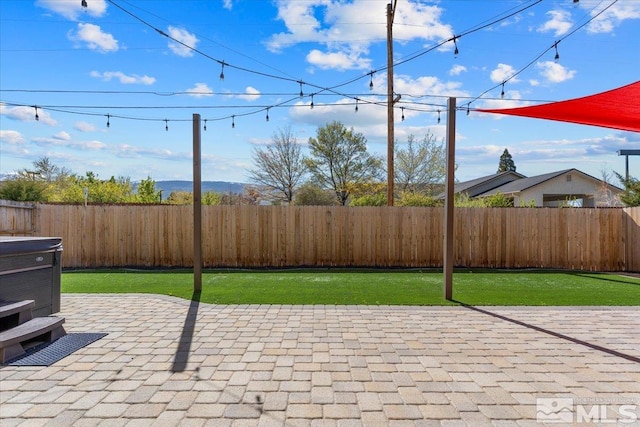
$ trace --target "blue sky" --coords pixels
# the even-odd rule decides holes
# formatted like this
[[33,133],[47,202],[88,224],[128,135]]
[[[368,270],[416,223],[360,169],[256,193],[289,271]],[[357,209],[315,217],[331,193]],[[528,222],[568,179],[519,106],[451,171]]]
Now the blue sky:
[[[202,179],[246,182],[254,149],[270,142],[274,133],[289,126],[299,143],[306,145],[318,128],[335,119],[366,136],[369,152],[386,156],[387,144],[386,0],[138,0],[89,0],[83,9],[80,0],[2,0],[0,8],[0,175],[30,167],[33,161],[44,156],[80,175],[91,170],[100,177],[125,176],[135,181],[151,176],[157,180],[192,178],[192,114],[199,113],[208,130],[202,132]],[[470,0],[415,1],[398,0],[394,20],[394,90],[402,98],[395,105],[395,134],[398,145],[404,145],[410,133],[420,139],[429,131],[439,139],[445,136],[447,97],[455,97],[462,110],[457,113],[456,178],[463,181],[496,172],[501,151],[508,148],[520,173],[530,176],[574,167],[599,178],[603,170],[624,172],[624,160],[615,151],[640,147],[640,134],[588,126],[466,112],[463,106],[502,108],[568,99],[608,90],[639,80],[640,0],[558,0],[554,1]],[[630,158],[630,173],[639,176],[640,159]]]

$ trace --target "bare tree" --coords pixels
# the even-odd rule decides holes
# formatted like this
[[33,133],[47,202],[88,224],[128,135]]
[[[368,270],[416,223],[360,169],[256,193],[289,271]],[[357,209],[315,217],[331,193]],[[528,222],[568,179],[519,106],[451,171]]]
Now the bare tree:
[[434,186],[432,184],[439,184],[443,182],[446,174],[446,161],[444,141],[437,142],[435,137],[432,133],[428,132],[422,140],[418,142],[413,134],[408,136],[406,149],[397,148],[395,155],[396,160],[395,169],[395,181],[399,189],[405,192],[416,193],[420,187]]
[[349,197],[352,186],[379,179],[382,171],[382,160],[367,152],[365,137],[361,133],[356,133],[351,129],[347,130],[342,123],[335,121],[317,129],[317,138],[309,138],[311,157],[307,158],[306,162],[313,177],[320,186],[333,190],[340,204],[345,205]]
[[266,190],[266,198],[272,201],[282,201],[290,204],[293,199],[294,193],[301,180],[308,171],[301,150],[301,146],[293,135],[290,127],[282,128],[272,136],[272,142],[264,148],[255,148],[253,154],[254,168],[248,171],[251,180]]

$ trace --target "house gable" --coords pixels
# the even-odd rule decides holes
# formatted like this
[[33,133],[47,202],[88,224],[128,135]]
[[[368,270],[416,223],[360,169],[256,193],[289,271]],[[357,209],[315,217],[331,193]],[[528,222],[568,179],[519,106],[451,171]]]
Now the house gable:
[[526,178],[511,182],[480,195],[478,197],[486,197],[500,193],[513,198],[515,206],[535,204],[535,206],[542,206],[553,207],[570,205],[586,207],[607,206],[619,206],[615,198],[622,190],[603,181],[575,169],[568,169],[562,171]]

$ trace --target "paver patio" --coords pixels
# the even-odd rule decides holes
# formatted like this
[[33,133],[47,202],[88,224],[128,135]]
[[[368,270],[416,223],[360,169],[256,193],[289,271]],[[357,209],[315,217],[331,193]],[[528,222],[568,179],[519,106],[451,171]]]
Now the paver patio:
[[[62,312],[67,332],[104,332],[108,335],[49,367],[0,367],[0,424],[4,427],[17,425],[102,426],[120,425],[199,426],[536,426],[537,398],[573,398],[574,404],[589,409],[596,405],[607,406],[607,420],[616,420],[622,425],[640,425],[640,310],[636,307],[571,308],[563,307],[406,307],[372,306],[218,306],[155,295],[62,295]],[[599,424],[592,411],[591,424]]]

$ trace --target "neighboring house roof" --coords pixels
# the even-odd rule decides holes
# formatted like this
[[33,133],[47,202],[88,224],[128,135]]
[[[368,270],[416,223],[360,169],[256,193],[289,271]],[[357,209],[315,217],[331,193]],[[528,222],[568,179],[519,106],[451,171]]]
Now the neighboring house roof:
[[[468,181],[457,183],[454,186],[454,193],[459,193],[466,192],[470,197],[474,197],[485,192],[503,185],[508,182],[525,178],[525,176],[514,171],[506,171],[482,177]],[[446,194],[442,193],[436,197],[442,200]]]
[[[491,196],[500,193],[506,195],[512,195],[521,192],[550,180],[568,173],[578,173],[593,180],[600,181],[599,179],[573,168],[540,175],[516,180],[510,182],[478,195],[481,197]],[[608,185],[613,188],[621,191],[623,190],[608,183]]]

